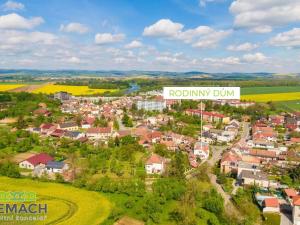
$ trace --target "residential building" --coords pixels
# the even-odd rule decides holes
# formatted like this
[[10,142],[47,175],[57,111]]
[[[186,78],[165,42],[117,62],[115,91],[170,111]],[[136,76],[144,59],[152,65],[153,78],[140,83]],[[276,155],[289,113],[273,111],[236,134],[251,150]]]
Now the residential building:
[[106,140],[112,136],[112,131],[111,127],[92,127],[87,130],[86,135],[88,138],[100,140],[100,139],[102,140]]
[[145,165],[146,173],[149,174],[162,174],[165,170],[165,165],[166,161],[165,158],[162,157],[156,154],[152,154],[150,158],[147,161]]
[[63,162],[54,161],[50,161],[46,164],[45,168],[47,173],[59,173],[61,174],[69,168],[68,165]]
[[146,111],[163,111],[167,106],[166,107],[166,102],[164,101],[147,100],[142,100],[144,101],[138,101],[137,103],[137,107],[140,111],[142,109]]
[[72,96],[72,95],[66,92],[58,92],[54,94],[54,99],[57,99],[63,101],[70,100]]
[[43,166],[47,164],[48,162],[53,160],[53,157],[52,157],[45,153],[41,153],[36,155],[35,155],[28,158],[27,159],[20,162],[19,165],[20,168],[29,169],[33,170],[34,169],[38,166],[43,165]]
[[194,150],[193,151],[194,155],[201,159],[203,161],[208,159],[209,157],[209,152],[210,154],[209,148],[209,144],[205,142],[196,142],[194,146]]
[[186,113],[186,114],[194,116],[201,116],[202,113],[202,116],[203,120],[210,123],[221,123],[228,124],[230,121],[230,117],[224,115],[216,112],[212,112],[202,111],[198,109],[189,109],[185,111]]
[[266,213],[280,213],[280,207],[278,199],[274,197],[275,198],[265,198],[263,202],[263,212]]
[[263,172],[258,172],[246,170],[243,170],[240,175],[240,179],[243,185],[255,185],[260,187],[269,188],[270,186],[269,180],[267,174],[266,174]]
[[299,195],[294,197],[293,198],[293,211],[292,209],[293,223],[295,225],[300,225],[300,197]]
[[66,123],[62,123],[58,125],[59,129],[70,131],[75,131],[79,129],[79,127],[77,123],[75,122],[64,122]]

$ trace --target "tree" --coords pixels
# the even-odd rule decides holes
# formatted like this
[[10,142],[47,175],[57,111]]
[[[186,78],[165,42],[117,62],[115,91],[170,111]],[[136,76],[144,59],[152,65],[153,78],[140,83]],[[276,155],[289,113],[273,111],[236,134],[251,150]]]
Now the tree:
[[222,197],[217,193],[215,189],[212,189],[209,196],[206,197],[204,201],[204,208],[211,212],[215,213],[217,215],[222,213],[224,209],[224,205]]
[[131,118],[125,113],[122,119],[122,123],[127,127],[133,127],[133,123]]
[[166,146],[163,144],[155,144],[154,147],[154,152],[159,155],[163,157],[165,157],[169,156],[169,151],[168,151]]
[[186,189],[185,184],[184,182],[173,178],[169,178],[165,179],[160,179],[153,183],[153,192],[157,194],[158,196],[166,198],[166,200],[171,200],[171,199],[175,200],[179,200],[182,196],[184,193]]
[[171,160],[169,172],[169,175],[175,177],[180,178],[184,178],[185,175],[184,174],[185,169],[184,160],[184,156],[182,152],[180,151],[175,153],[175,158]]
[[119,130],[120,129],[118,120],[115,119],[113,123],[113,126],[115,130]]
[[26,121],[25,121],[23,116],[19,116],[16,123],[16,128],[18,129],[22,129],[26,128],[27,124],[26,126]]
[[5,162],[1,164],[0,165],[0,175],[2,175],[14,178],[19,178],[21,176],[19,170],[18,166],[11,162]]

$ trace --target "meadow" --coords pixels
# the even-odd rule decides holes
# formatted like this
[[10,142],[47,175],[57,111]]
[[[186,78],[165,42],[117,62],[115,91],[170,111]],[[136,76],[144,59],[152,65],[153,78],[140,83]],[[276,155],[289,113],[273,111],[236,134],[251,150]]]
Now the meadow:
[[300,86],[261,86],[259,87],[245,87],[241,88],[241,95],[247,95],[260,94],[264,94],[281,93],[298,92],[300,92]]
[[[0,177],[0,191],[26,191],[35,192],[38,198],[36,203],[48,204],[48,210],[47,219],[44,221],[39,221],[21,222],[25,225],[55,224],[66,225],[97,225],[102,223],[109,216],[112,206],[109,200],[105,197],[98,193],[75,188],[67,185],[54,183],[43,182],[26,179],[16,179],[4,177]],[[1,224],[20,224],[10,222],[6,223],[2,221]]]
[[60,91],[64,91],[72,94],[73,95],[87,95],[102,94],[106,92],[113,92],[117,90],[115,89],[92,89],[87,86],[75,86],[63,85],[45,84],[47,85],[43,85],[32,91],[32,93],[37,93],[52,94]]
[[0,82],[0,92],[10,91],[11,90],[25,86],[24,84],[1,84]]

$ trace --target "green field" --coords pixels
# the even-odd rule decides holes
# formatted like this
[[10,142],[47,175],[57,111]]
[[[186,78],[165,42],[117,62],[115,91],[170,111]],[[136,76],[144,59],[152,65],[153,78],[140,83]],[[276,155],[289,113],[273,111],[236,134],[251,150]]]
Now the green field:
[[263,225],[280,225],[280,214],[270,213],[266,213],[263,215],[264,217]]
[[5,222],[1,221],[0,224],[15,224],[34,225],[45,224],[52,225],[56,224],[63,225],[97,225],[102,223],[109,216],[112,205],[107,198],[98,193],[75,188],[67,185],[37,181],[26,179],[15,179],[4,177],[0,177],[0,191],[22,191],[35,192],[38,198],[36,203],[48,204],[48,212],[46,221],[38,222]]
[[300,86],[275,86],[273,87],[245,87],[241,88],[241,95],[247,95],[260,94],[264,94],[281,93],[296,92],[300,92]]
[[285,110],[300,111],[300,100],[296,100],[298,101],[290,101],[280,102],[276,102],[277,107],[279,107],[281,109]]
[[264,102],[273,101],[279,109],[287,111],[299,111],[300,109],[300,86],[275,86],[273,87],[250,87],[242,88],[241,91],[241,99],[249,101]]

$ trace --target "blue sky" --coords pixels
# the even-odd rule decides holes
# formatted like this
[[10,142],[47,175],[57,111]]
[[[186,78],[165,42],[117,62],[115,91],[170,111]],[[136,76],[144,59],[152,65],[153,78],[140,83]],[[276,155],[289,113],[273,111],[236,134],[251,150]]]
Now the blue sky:
[[109,1],[101,0],[54,0],[48,1],[34,0],[10,1],[0,1],[0,68],[57,69],[121,70],[203,71],[212,72],[275,72],[280,73],[299,72],[300,58],[300,0],[294,0],[162,0],[113,0]]

